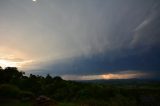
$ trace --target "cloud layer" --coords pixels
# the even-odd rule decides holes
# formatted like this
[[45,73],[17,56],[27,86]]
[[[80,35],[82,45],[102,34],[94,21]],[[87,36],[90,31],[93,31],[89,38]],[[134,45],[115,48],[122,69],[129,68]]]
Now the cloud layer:
[[14,55],[10,51],[14,51],[15,62],[18,58],[26,61],[33,60],[32,64],[28,65],[26,69],[36,73],[50,73],[58,75],[64,75],[68,74],[75,75],[96,75],[108,73],[114,73],[128,70],[159,74],[160,67],[159,66],[160,47],[159,49],[160,41],[160,20],[160,2],[157,0],[152,0],[148,1],[144,0],[120,0],[116,1],[106,0],[66,0],[37,0],[37,2],[32,2],[32,0],[0,0],[0,23],[1,21],[0,30],[0,45],[1,58],[5,56]]

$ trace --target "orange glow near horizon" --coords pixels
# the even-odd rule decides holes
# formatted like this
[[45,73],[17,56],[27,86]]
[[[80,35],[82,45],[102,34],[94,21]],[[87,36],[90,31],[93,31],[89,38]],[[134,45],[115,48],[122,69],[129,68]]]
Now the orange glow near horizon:
[[29,55],[27,55],[27,53],[22,52],[19,50],[15,48],[12,48],[8,46],[3,46],[1,47],[0,48],[0,65],[2,68],[9,67],[16,67],[20,69],[24,69],[25,68],[33,62],[33,60],[29,59],[32,57]]
[[25,61],[17,62],[8,60],[0,59],[0,66],[3,68],[7,67],[11,67],[24,68],[25,65],[31,63],[33,61]]
[[19,65],[15,62],[5,60],[1,59],[0,61],[0,65],[2,68],[9,67],[20,67],[20,65]]
[[115,74],[117,73],[113,73],[98,75],[91,75],[81,76],[77,75],[79,76],[73,75],[64,75],[63,78],[67,80],[88,80],[103,79],[107,79],[105,80],[114,79],[129,79],[143,77],[149,75],[147,73],[133,72],[128,72],[124,73],[119,73]]
[[138,76],[143,75],[139,73],[127,73],[125,74],[109,74],[101,75],[103,79],[123,79],[136,78]]

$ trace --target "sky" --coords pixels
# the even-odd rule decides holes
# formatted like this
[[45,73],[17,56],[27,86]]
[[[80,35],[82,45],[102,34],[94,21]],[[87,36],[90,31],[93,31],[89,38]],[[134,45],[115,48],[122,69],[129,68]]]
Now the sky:
[[30,73],[42,75],[50,74],[54,76],[58,75],[65,79],[72,80],[108,79],[118,79],[141,78],[159,78],[160,74],[160,0],[0,0],[0,64],[3,68],[8,66],[17,67],[27,73]]

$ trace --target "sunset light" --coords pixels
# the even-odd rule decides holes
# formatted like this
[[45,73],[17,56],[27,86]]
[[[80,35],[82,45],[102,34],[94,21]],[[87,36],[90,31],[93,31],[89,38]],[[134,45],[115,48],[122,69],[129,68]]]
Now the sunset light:
[[20,67],[20,65],[18,63],[10,61],[4,60],[0,60],[0,65],[2,68],[9,67]]
[[11,67],[24,68],[25,66],[26,65],[32,62],[32,60],[26,61],[17,62],[8,60],[0,59],[0,66],[3,68],[7,67]]
[[62,76],[64,79],[69,80],[89,80],[102,79],[106,80],[117,79],[129,79],[143,77],[145,77],[149,74],[145,73],[142,73],[129,71],[127,72],[126,70],[126,73],[116,73],[118,74],[111,73],[99,75],[86,75],[82,76],[76,75],[66,75]]

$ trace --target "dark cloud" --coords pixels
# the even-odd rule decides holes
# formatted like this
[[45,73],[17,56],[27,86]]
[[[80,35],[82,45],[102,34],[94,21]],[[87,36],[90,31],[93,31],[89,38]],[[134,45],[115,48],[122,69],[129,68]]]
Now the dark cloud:
[[[127,70],[158,74],[160,69],[159,63],[160,51],[160,13],[160,0],[66,0],[39,0],[33,4],[33,2],[28,0],[0,0],[0,22],[2,23],[0,26],[0,31],[1,37],[0,42],[2,46],[11,48],[14,46],[19,50],[31,55],[35,63],[31,67],[35,67],[35,71],[32,70],[32,72],[44,74],[47,73],[51,73],[59,75],[71,74],[84,75],[92,75],[108,73],[119,73]],[[0,48],[0,53],[4,50]],[[13,59],[19,61],[21,60],[15,59]]]
[[[160,40],[159,36],[160,32],[160,14],[159,16],[160,8],[160,2],[158,1],[143,2],[133,1],[129,1],[125,6],[122,2],[122,5],[117,3],[120,8],[119,13],[115,12],[112,15],[115,13],[117,14],[114,16],[119,16],[118,18],[116,17],[112,17],[114,22],[111,23],[109,33],[104,30],[106,29],[101,29],[99,34],[100,37],[96,38],[93,42],[93,46],[97,48],[96,50],[100,49],[104,50],[103,53],[98,54],[87,57],[83,56],[75,58],[72,60],[69,59],[64,61],[57,64],[54,64],[47,67],[48,72],[55,74],[61,74],[59,75],[68,74],[88,75],[90,74],[97,75],[95,74],[115,73],[122,72],[128,70],[141,72],[153,74],[157,76],[160,75],[159,73],[160,69],[159,62],[160,64],[159,56],[160,58],[160,48],[159,46]],[[118,11],[117,7],[112,9],[112,11]],[[103,15],[107,18],[107,14]],[[103,42],[107,42],[106,44]],[[100,41],[95,41],[98,40]]]
[[159,37],[160,31],[160,16],[159,11],[160,13],[160,2],[158,1],[156,1],[148,12],[146,17],[142,23],[140,23],[140,24],[135,30],[135,34],[132,42],[135,47],[139,46],[143,47],[148,48],[148,49],[154,47],[152,46],[156,46],[160,44],[160,35]]
[[[45,72],[43,71],[45,73],[49,73],[53,75],[83,75],[95,75],[110,74],[110,73],[114,74],[121,73],[125,73],[129,71],[134,72],[150,74],[149,75],[145,77],[154,77],[158,78],[158,77],[160,74],[160,65],[159,67],[160,59],[159,61],[160,53],[160,48],[153,48],[149,51],[142,54],[139,53],[135,54],[130,53],[131,51],[126,52],[122,52],[127,55],[122,57],[122,56],[114,58],[114,59],[109,57],[111,56],[107,55],[98,55],[90,57],[80,57],[72,59],[72,60],[70,59],[60,62],[56,64],[49,65],[43,69]],[[42,71],[36,72],[35,70],[36,73],[41,73]]]

